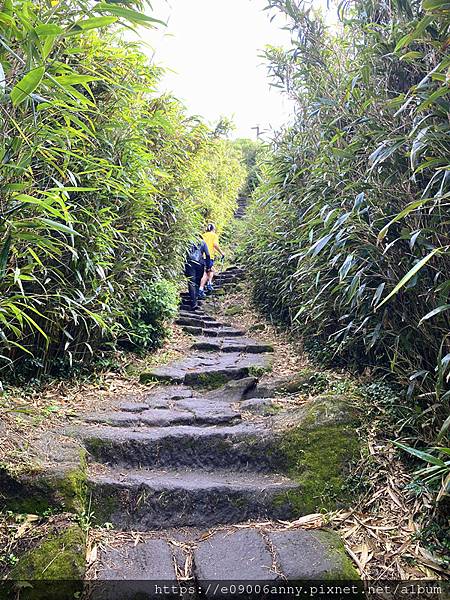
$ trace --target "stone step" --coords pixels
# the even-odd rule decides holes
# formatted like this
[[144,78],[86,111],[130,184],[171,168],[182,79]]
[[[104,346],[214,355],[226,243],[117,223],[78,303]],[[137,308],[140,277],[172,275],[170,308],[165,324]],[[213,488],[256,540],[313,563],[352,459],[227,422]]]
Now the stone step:
[[254,377],[249,377],[241,379],[229,381],[226,385],[200,395],[199,390],[193,389],[183,385],[171,385],[157,386],[148,390],[148,392],[137,395],[130,394],[118,399],[115,406],[117,410],[132,413],[141,412],[148,409],[161,408],[179,408],[178,401],[189,399],[207,399],[215,402],[221,409],[227,405],[246,399],[251,390],[255,389],[258,380]]
[[101,413],[94,413],[88,416],[84,419],[86,423],[96,423],[100,425],[109,425],[113,427],[169,427],[173,425],[220,425],[234,423],[241,420],[241,416],[238,412],[230,410],[227,414],[216,410],[200,409],[195,413],[186,411],[161,408],[152,408],[138,413],[131,413],[128,411],[121,412],[117,411]]
[[217,320],[213,317],[209,315],[202,310],[201,309],[197,309],[194,311],[190,310],[188,311],[180,310],[179,313],[179,318],[189,318],[199,319],[204,322],[216,321]]
[[[182,301],[179,307],[180,310],[185,311],[190,311],[192,310],[191,306],[189,302]],[[197,303],[197,307],[200,308],[202,307],[203,303],[203,301],[199,300]]]
[[212,388],[219,387],[230,380],[243,378],[253,374],[254,370],[263,372],[271,367],[271,357],[267,354],[255,354],[240,352],[220,353],[208,352],[204,354],[197,354],[154,369],[140,374],[141,383],[160,381],[175,383],[182,383],[193,386]]
[[[203,589],[201,594],[207,596],[208,582],[215,581],[269,582],[304,581],[310,581],[314,587],[317,580],[326,581],[356,580],[358,576],[338,535],[332,531],[320,530],[307,530],[292,526],[288,528],[274,525],[262,526],[251,523],[238,529],[230,525],[218,531],[186,529],[181,532],[168,530],[162,538],[160,531],[152,532],[149,539],[135,541],[129,540],[117,547],[101,546],[95,567],[98,572],[99,593],[106,587],[101,582],[113,581],[119,592],[114,598],[129,598],[128,592],[148,594],[151,598],[155,596],[155,582],[164,581],[176,583],[175,563],[184,574],[186,562],[192,566],[189,573]],[[96,592],[93,597],[99,597]]]
[[181,326],[199,327],[201,328],[205,327],[212,328],[219,328],[224,326],[225,324],[218,321],[210,320],[206,320],[199,316],[193,317],[181,317],[176,320],[175,323]]
[[298,489],[298,485],[283,476],[248,473],[181,471],[114,470],[93,466],[87,482],[92,511],[98,524],[112,523],[114,527],[126,530],[141,531],[191,526],[200,527],[242,522],[251,519],[288,519],[294,517],[295,511],[288,495]]
[[72,430],[73,435],[80,439],[94,461],[127,467],[178,468],[186,467],[206,470],[214,468],[227,468],[239,471],[267,472],[285,469],[285,456],[279,446],[279,438],[271,433],[262,425],[246,422],[233,425],[225,425],[210,427],[175,425],[168,427],[135,427],[81,426]]
[[184,326],[183,328],[185,332],[196,336],[219,337],[235,337],[244,336],[246,332],[230,327],[224,327],[216,329],[210,329],[207,327],[198,327]]
[[84,422],[108,425],[115,427],[168,427],[174,425],[215,425],[235,423],[242,418],[239,413],[226,406],[222,407],[205,399],[196,399],[192,398],[174,403],[175,407],[167,408],[147,408],[135,412],[125,411],[114,411],[90,414],[85,417]]
[[213,340],[206,337],[199,337],[195,343],[191,347],[191,349],[205,351],[228,352],[262,353],[274,351],[273,345],[261,343],[245,337],[229,338],[217,338]]

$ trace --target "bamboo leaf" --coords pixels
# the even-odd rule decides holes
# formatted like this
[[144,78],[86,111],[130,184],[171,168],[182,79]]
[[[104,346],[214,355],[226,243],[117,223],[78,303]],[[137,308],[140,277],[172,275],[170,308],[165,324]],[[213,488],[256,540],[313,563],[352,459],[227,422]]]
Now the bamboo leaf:
[[425,321],[433,317],[434,316],[450,309],[450,304],[446,304],[440,306],[426,314],[419,322],[419,325],[423,323]]
[[421,207],[431,199],[426,197],[425,199],[421,199],[411,203],[408,205],[401,211],[386,225],[381,229],[378,235],[378,240],[383,240],[387,234],[391,226],[395,223],[403,219],[412,212]]
[[11,99],[14,106],[18,106],[20,104],[33,92],[34,92],[41,82],[45,73],[45,67],[38,67],[28,72],[14,87],[11,92]]
[[446,463],[440,459],[426,452],[418,450],[415,448],[410,447],[398,442],[393,441],[393,444],[398,447],[412,455],[431,464],[441,467],[445,467]]
[[152,26],[155,24],[167,25],[162,21],[132,9],[119,6],[115,6],[101,1],[95,8],[96,11],[101,12],[107,12],[119,17],[121,17],[131,22],[147,26]]
[[2,249],[0,253],[0,278],[4,277],[10,251],[12,238],[11,234],[8,235],[3,245]]
[[394,296],[425,266],[432,257],[441,252],[441,248],[437,248],[432,251],[426,256],[417,263],[400,281],[388,295],[379,305],[375,307],[375,311],[376,310],[385,304],[389,300]]
[[93,17],[77,22],[77,26],[84,30],[88,30],[100,28],[108,26],[116,22],[118,17],[112,16],[102,16],[100,17]]
[[40,218],[40,221],[54,230],[60,231],[71,235],[80,236],[82,237],[80,233],[76,231],[72,228],[59,222],[46,218]]

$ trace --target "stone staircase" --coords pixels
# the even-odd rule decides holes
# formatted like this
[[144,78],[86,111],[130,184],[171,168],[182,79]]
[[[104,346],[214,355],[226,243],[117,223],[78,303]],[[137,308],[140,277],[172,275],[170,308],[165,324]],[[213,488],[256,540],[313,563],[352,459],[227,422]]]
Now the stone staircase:
[[[190,564],[182,577],[198,581],[209,579],[271,580],[307,578],[347,578],[357,576],[336,535],[329,532],[310,532],[298,528],[277,531],[276,521],[296,519],[302,512],[295,500],[300,485],[286,476],[287,460],[280,444],[280,434],[273,431],[270,417],[252,415],[245,410],[245,401],[257,387],[258,377],[271,366],[272,347],[247,337],[244,332],[216,320],[213,313],[215,299],[208,299],[195,311],[190,310],[184,294],[177,323],[193,336],[191,351],[186,358],[141,374],[141,382],[152,384],[147,395],[138,399],[120,399],[112,411],[86,415],[84,424],[70,432],[87,448],[89,459],[88,492],[91,509],[98,524],[111,523],[115,529],[124,532],[142,532],[142,544],[124,543],[118,548],[104,548],[99,557],[96,574],[102,580],[177,580],[182,565]],[[230,268],[215,279],[216,289],[225,290],[243,277],[242,269]],[[264,529],[255,522],[265,522]]]
[[244,217],[247,207],[249,199],[246,197],[240,196],[237,201],[237,208],[234,215],[235,218],[240,219]]

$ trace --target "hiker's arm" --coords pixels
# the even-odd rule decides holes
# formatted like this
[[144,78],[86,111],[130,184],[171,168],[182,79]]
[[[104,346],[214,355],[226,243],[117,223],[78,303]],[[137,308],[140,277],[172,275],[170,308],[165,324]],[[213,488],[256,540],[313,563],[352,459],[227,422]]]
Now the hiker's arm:
[[215,242],[214,245],[215,251],[216,249],[219,253],[220,251],[221,256],[224,257],[224,253],[221,249],[218,243]]

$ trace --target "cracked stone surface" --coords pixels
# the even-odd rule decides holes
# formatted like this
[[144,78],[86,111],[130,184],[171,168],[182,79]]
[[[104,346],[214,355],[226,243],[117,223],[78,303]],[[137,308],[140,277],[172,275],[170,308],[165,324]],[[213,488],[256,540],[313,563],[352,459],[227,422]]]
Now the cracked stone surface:
[[195,571],[197,577],[200,581],[205,580],[255,580],[264,581],[277,579],[277,575],[272,568],[272,556],[259,532],[250,529],[231,533],[219,533],[200,543],[194,551]]
[[[99,575],[99,579],[110,580],[127,580],[134,581],[155,579],[172,581],[176,581],[175,569],[171,553],[167,542],[159,539],[153,539],[134,546],[127,545],[117,549],[110,549],[103,560]],[[139,585],[137,591],[139,591]]]

